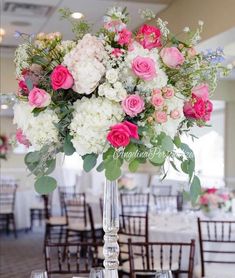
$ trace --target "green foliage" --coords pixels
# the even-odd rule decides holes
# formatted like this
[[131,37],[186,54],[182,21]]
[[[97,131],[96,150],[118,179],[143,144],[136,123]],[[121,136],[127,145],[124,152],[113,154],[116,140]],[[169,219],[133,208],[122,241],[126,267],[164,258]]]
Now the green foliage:
[[171,152],[172,150],[173,152],[174,146],[173,142],[170,136],[166,136],[162,139],[161,146],[162,144],[162,149],[165,151]]
[[57,183],[55,179],[51,177],[47,176],[43,176],[39,178],[38,178],[35,183],[35,190],[40,194],[45,194],[45,195],[50,193],[54,191],[57,185]]
[[135,159],[131,161],[128,167],[131,173],[132,172],[136,172],[139,166],[139,164],[140,164],[138,159]]
[[150,153],[149,156],[149,160],[152,164],[157,166],[165,164],[164,163],[166,158],[165,153],[160,147],[155,147],[149,150]]
[[97,162],[98,155],[93,153],[85,155],[81,158],[83,158],[83,169],[87,172],[91,171],[95,166]]
[[193,204],[195,204],[197,202],[198,198],[202,192],[201,190],[201,186],[200,179],[195,175],[192,181],[190,188],[190,196]]
[[85,20],[81,18],[82,19],[76,20],[78,19],[73,19],[71,16],[72,13],[69,8],[65,8],[63,9],[59,9],[59,13],[61,14],[61,19],[65,19],[69,21],[70,22],[72,26],[72,30],[77,40],[81,39],[84,35],[90,31],[90,24]]
[[64,141],[63,150],[65,154],[66,155],[70,156],[71,155],[75,152],[75,149],[71,141],[72,137],[70,134],[67,134]]

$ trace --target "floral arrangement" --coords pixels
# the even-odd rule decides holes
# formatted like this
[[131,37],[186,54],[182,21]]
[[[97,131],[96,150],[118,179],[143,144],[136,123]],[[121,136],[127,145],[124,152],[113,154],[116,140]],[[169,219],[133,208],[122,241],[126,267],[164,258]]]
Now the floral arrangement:
[[124,175],[118,179],[118,189],[122,191],[132,191],[136,189],[136,186],[134,181],[133,178],[126,176],[128,175]]
[[196,200],[201,190],[199,178],[195,174],[195,160],[192,150],[180,140],[182,134],[186,133],[193,137],[189,130],[194,126],[206,126],[210,118],[213,107],[210,97],[216,86],[218,73],[227,74],[229,70],[221,65],[222,51],[206,52],[197,52],[195,46],[200,39],[203,23],[199,22],[198,30],[191,31],[187,26],[184,30],[186,40],[180,40],[168,30],[167,23],[158,18],[149,10],[142,11],[142,15],[146,20],[155,19],[155,25],[145,24],[140,27],[137,32],[131,32],[127,25],[129,18],[126,9],[114,7],[106,12],[103,26],[95,36],[90,33],[89,25],[85,20],[73,21],[70,10],[61,10],[62,17],[71,21],[75,37],[74,41],[64,41],[60,33],[39,33],[35,37],[17,32],[16,36],[25,40],[18,48],[15,55],[16,73],[19,84],[18,101],[14,108],[14,123],[18,124],[17,140],[28,146],[31,145],[36,150],[27,154],[25,160],[27,167],[36,177],[35,188],[42,193],[48,192],[56,188],[56,181],[49,175],[55,167],[57,153],[72,154],[76,151],[83,158],[85,171],[89,171],[96,166],[98,156],[102,154],[102,163],[96,167],[98,171],[104,171],[107,179],[114,180],[120,178],[122,165],[128,163],[130,172],[137,171],[139,164],[149,162],[156,166],[171,165],[189,175],[190,191],[192,199]]
[[9,149],[9,142],[8,137],[4,135],[0,135],[0,159],[6,159],[7,157],[7,153]]
[[202,193],[200,197],[198,202],[200,206],[200,207],[204,212],[208,213],[214,210],[223,208],[226,210],[230,209],[231,203],[229,194],[220,192],[218,189],[214,188],[208,188],[202,190]]

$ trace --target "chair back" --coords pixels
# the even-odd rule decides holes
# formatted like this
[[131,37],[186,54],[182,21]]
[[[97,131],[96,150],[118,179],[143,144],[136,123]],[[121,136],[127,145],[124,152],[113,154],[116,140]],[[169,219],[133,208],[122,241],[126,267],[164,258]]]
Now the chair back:
[[8,213],[14,213],[15,201],[17,186],[16,184],[5,183],[1,183],[3,184],[0,184],[0,212],[1,214]]
[[101,215],[101,219],[103,219],[103,198],[99,198],[99,203]]
[[78,223],[82,223],[86,228],[87,224],[87,210],[86,197],[85,193],[76,193],[72,194],[66,194],[65,203],[65,207],[66,217],[68,225]]
[[206,274],[206,263],[224,264],[228,264],[235,265],[235,221],[211,220],[202,220],[198,217],[198,228],[200,248],[201,262],[201,271],[203,278]]
[[151,185],[151,193],[155,195],[157,195],[168,196],[172,194],[172,186],[170,185]]
[[67,274],[88,274],[91,268],[100,266],[98,259],[98,247],[103,245],[101,244],[103,243],[89,242],[61,243],[56,243],[46,242],[44,255],[45,259],[46,270],[50,278],[53,274],[57,274],[55,277],[58,277],[58,274],[61,274],[61,276]]
[[177,195],[156,195],[152,194],[155,206],[155,208],[157,212],[169,210],[170,211],[177,210]]
[[132,278],[136,277],[137,273],[146,274],[155,274],[157,270],[171,270],[175,278],[182,274],[186,274],[188,278],[193,278],[194,259],[195,249],[195,243],[192,239],[190,243],[180,242],[137,242],[133,242],[130,238],[128,241],[128,246],[130,261],[130,273]]
[[149,209],[149,194],[147,193],[122,193],[120,194],[121,208],[121,213],[124,215],[131,215],[129,214],[136,215],[145,215],[148,213]]
[[148,242],[148,234],[149,236],[148,227],[148,214],[144,215],[120,215],[120,222],[119,235],[120,255],[120,260],[121,260],[129,254],[128,251],[128,240],[131,236],[135,241]]
[[62,217],[64,214],[65,216],[65,201],[67,197],[67,195],[71,195],[70,196],[74,194],[75,195],[76,190],[76,186],[59,186],[58,188],[60,204],[61,212]]

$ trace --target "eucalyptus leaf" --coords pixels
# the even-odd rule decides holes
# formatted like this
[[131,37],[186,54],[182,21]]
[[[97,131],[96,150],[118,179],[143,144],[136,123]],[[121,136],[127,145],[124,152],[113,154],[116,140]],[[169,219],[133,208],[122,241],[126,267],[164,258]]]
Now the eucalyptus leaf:
[[55,179],[49,176],[43,176],[39,178],[38,178],[35,183],[35,190],[40,194],[44,194],[46,195],[54,191],[57,185],[57,183]]
[[97,162],[97,159],[98,155],[93,153],[92,154],[88,154],[84,156],[83,157],[83,167],[86,172],[88,172],[92,170],[95,166]]
[[67,137],[66,135],[64,143],[63,148],[65,155],[69,156],[73,154],[76,151],[73,145],[71,140],[72,138],[73,137],[69,134],[67,134]]
[[165,154],[160,148],[156,147],[151,149],[150,148],[149,155],[149,161],[154,164],[156,165],[160,165],[164,164],[165,160]]
[[36,152],[30,152],[25,156],[24,160],[26,165],[34,163],[39,161],[41,157],[41,155],[39,151],[34,151]]
[[104,165],[104,162],[103,161],[97,166],[96,170],[99,172],[101,172],[105,169]]
[[139,162],[136,158],[135,160],[131,161],[128,167],[131,173],[132,172],[136,172],[139,166]]
[[162,139],[161,143],[162,149],[166,151],[170,152],[174,149],[174,145],[172,140],[170,136],[166,136]]
[[198,198],[202,191],[201,190],[201,186],[200,179],[195,175],[192,181],[190,188],[190,196],[193,203],[195,204],[198,199]]
[[181,144],[181,140],[179,136],[175,136],[174,139],[174,141],[173,141],[176,147],[179,148],[180,148]]
[[46,163],[48,168],[47,169],[45,173],[45,175],[47,175],[51,174],[54,170],[56,166],[56,159],[50,159],[52,160],[48,160]]

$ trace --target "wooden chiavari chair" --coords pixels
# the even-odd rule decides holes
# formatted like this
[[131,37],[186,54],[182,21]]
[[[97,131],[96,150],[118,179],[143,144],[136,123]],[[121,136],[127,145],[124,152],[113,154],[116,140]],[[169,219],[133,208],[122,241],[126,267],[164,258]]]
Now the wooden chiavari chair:
[[15,184],[5,183],[0,185],[0,220],[2,224],[6,229],[7,234],[9,234],[10,230],[10,226],[12,223],[15,238],[17,238],[17,234],[16,227],[14,212],[15,204],[16,193],[17,189],[17,185]]
[[121,212],[124,216],[125,214],[129,215],[131,214],[134,215],[145,215],[148,213],[149,209],[149,200],[150,198],[148,193],[122,193],[120,194],[121,208]]
[[230,278],[235,277],[235,221],[217,220],[202,220],[198,217],[198,228],[200,248],[201,261],[201,265],[196,268],[195,273],[196,277],[200,277],[217,278],[217,277]]
[[65,234],[65,228],[67,225],[67,220],[65,216],[54,216],[51,214],[52,194],[48,195],[42,195],[44,201],[45,213],[46,222],[45,227],[44,245],[44,249],[47,241],[54,242],[62,242],[64,234]]
[[[138,273],[141,277],[148,275],[147,277],[155,277],[156,270],[171,270],[174,276],[172,277],[182,277],[181,274],[188,275],[183,277],[193,278],[194,259],[195,249],[195,243],[192,239],[190,243],[178,242],[140,242],[132,242],[131,238],[128,241],[128,246],[130,261],[129,260],[130,268],[130,277],[134,278],[138,276]],[[135,253],[140,253],[141,255],[136,256]]]
[[152,194],[155,206],[157,212],[161,211],[170,210],[177,210],[177,195],[168,195],[170,196],[164,195],[156,195]]
[[172,194],[172,186],[170,185],[151,185],[151,193],[154,195],[169,196]]
[[128,239],[131,238],[136,241],[144,242],[148,242],[148,235],[149,237],[148,228],[148,214],[144,215],[120,215],[119,241],[120,251],[120,261],[122,265],[120,269],[121,273],[125,273],[125,274],[129,273],[129,264],[127,261],[129,260],[128,243]]
[[[45,260],[46,270],[49,278],[52,277],[58,277],[58,275],[62,277],[66,274],[89,274],[91,268],[94,267],[102,266],[98,258],[98,247],[102,247],[102,243],[92,242],[86,242],[64,243],[55,243],[47,242],[45,248]],[[58,274],[55,276],[53,275]]]
[[68,197],[72,197],[74,196],[75,198],[76,192],[76,186],[59,186],[58,188],[60,204],[61,212],[62,217],[64,214],[65,216],[65,202]]

